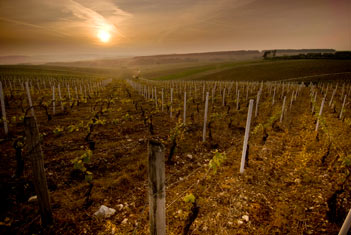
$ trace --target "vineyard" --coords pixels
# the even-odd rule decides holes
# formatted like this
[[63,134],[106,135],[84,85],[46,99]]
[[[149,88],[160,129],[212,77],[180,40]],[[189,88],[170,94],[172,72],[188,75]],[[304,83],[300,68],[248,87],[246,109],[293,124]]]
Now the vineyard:
[[[50,233],[93,234],[150,234],[150,214],[148,171],[148,156],[150,141],[161,145],[165,163],[165,223],[167,234],[337,234],[341,227],[351,206],[351,154],[350,150],[351,130],[351,84],[346,74],[318,81],[314,78],[298,79],[285,81],[256,79],[232,81],[190,80],[151,80],[129,76],[123,79],[113,77],[109,74],[89,73],[83,74],[72,71],[43,73],[39,70],[28,72],[3,72],[0,77],[1,107],[0,150],[0,184],[1,194],[0,233],[5,234]],[[42,210],[38,205],[37,188],[33,183],[34,165],[31,159],[35,148],[44,156],[44,173],[47,183],[51,218],[41,219]],[[102,205],[115,209],[115,213],[109,218],[101,218],[93,215]],[[31,119],[38,131],[38,140],[34,146],[29,140]],[[41,226],[46,221],[50,225]]]

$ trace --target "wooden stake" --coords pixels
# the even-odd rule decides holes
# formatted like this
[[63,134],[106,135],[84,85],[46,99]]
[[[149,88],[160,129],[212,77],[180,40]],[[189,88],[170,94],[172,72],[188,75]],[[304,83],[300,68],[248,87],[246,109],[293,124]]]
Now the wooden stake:
[[330,107],[333,101],[334,96],[337,88],[336,87],[333,91],[332,96],[329,103],[329,107]]
[[161,97],[161,109],[163,113],[164,110],[164,88],[162,88]]
[[237,95],[236,105],[236,109],[239,110],[239,104],[240,94],[240,90],[238,90]]
[[208,106],[209,92],[206,92],[205,110],[204,114],[204,118],[203,133],[203,142],[205,142],[206,138],[206,132],[207,120]]
[[1,104],[2,118],[4,125],[4,131],[6,136],[8,133],[8,125],[6,115],[5,105],[4,98],[4,92],[1,80],[0,83],[0,96]]
[[155,92],[154,90],[155,94],[155,102],[156,110],[158,108],[158,104],[157,95],[157,89],[155,86]]
[[27,93],[28,102],[31,110],[32,117],[34,117],[36,121],[36,119],[35,114],[34,115],[34,110],[31,98],[31,95],[28,82],[26,82],[25,85]]
[[339,117],[339,119],[342,119],[342,115],[344,108],[347,96],[346,94],[345,94],[342,106]]
[[171,98],[170,107],[170,118],[172,118],[172,111],[173,97],[173,88],[171,88],[170,94],[171,92],[170,100]]
[[150,234],[153,235],[166,235],[166,224],[165,201],[165,174],[164,151],[164,146],[160,143],[153,140],[149,140],[148,147],[148,162],[149,196],[149,204]]
[[261,90],[258,90],[256,104],[255,113],[255,117],[257,117],[258,113],[258,108],[261,92]]
[[52,86],[52,95],[53,109],[53,115],[55,115],[55,86]]
[[280,124],[282,122],[284,115],[285,108],[286,96],[284,96],[282,108],[280,119]]
[[64,110],[64,106],[63,105],[61,93],[60,84],[59,83],[58,87],[59,96],[61,107],[62,112]]
[[344,97],[345,87],[345,83],[343,83],[342,89],[342,93],[340,97],[340,100],[342,100],[343,95]]
[[317,97],[317,92],[316,90],[314,97],[312,105],[312,114],[314,112],[316,99]]
[[226,88],[224,88],[223,91],[222,104],[222,106],[225,106],[225,100]]
[[185,126],[186,122],[186,101],[187,103],[186,96],[186,92],[184,92],[184,106],[183,110],[184,108],[183,113],[183,123]]
[[53,220],[48,189],[47,182],[45,174],[44,165],[43,155],[40,143],[39,131],[34,117],[26,117],[24,120],[25,126],[26,144],[28,147],[28,153],[30,157],[32,164],[33,177],[33,181],[39,204],[42,222],[44,226],[52,224]]
[[351,226],[351,209],[350,209],[346,218],[342,226],[342,227],[339,232],[338,235],[347,235],[349,230]]
[[77,86],[75,86],[76,100],[79,101],[78,91]]
[[67,86],[68,96],[69,100],[71,100],[70,90],[69,83]]
[[[83,95],[82,86],[80,83],[79,87],[80,85],[80,97],[84,96]],[[103,86],[101,84],[100,82],[100,86]]]
[[247,120],[246,124],[244,140],[243,147],[242,157],[241,160],[240,173],[243,173],[244,171],[245,161],[247,149],[248,142],[249,138],[250,128],[252,113],[254,101],[252,98],[249,102],[249,106]]
[[325,98],[323,98],[320,109],[319,114],[316,125],[315,131],[317,132],[319,127],[320,118],[322,114],[323,109],[325,101]]
[[203,84],[203,88],[202,97],[202,101],[204,101],[205,97],[204,98],[205,92],[205,84]]
[[236,81],[236,95],[238,92],[238,81]]
[[246,92],[246,100],[247,102],[249,91],[249,85],[247,83],[246,89],[247,87]]

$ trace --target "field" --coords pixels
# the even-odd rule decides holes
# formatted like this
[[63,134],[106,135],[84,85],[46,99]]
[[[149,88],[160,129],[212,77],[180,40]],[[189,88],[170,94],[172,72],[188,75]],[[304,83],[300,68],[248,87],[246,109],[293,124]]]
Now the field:
[[[190,234],[337,234],[351,206],[350,179],[351,154],[350,150],[351,130],[351,60],[304,60],[274,61],[247,60],[239,61],[188,63],[134,66],[110,69],[49,66],[0,66],[0,79],[2,83],[7,116],[0,124],[0,187],[1,191],[0,234],[149,234],[148,167],[148,139],[156,140],[165,146],[166,174],[166,218],[167,234],[182,234],[186,225],[190,225]],[[38,202],[27,200],[36,194],[32,180],[32,168],[23,119],[31,114],[34,109],[40,134],[40,144],[43,152],[54,223],[42,228]],[[239,173],[250,98],[255,100],[244,173]],[[102,204],[117,210],[111,218],[101,219],[93,215]],[[34,108],[29,107],[25,82],[27,82]],[[206,92],[208,96],[208,121],[204,124]],[[8,124],[8,135],[4,133],[3,122]],[[190,216],[198,210],[193,222],[189,224]],[[184,120],[184,92],[186,92],[186,111]],[[320,116],[321,103],[325,96],[325,103]],[[206,129],[204,142],[203,137],[204,125]]]
[[[191,67],[176,71],[167,71],[166,75],[160,76],[155,73],[151,73],[147,78],[157,80],[170,80],[174,79],[197,80],[222,80],[229,81],[233,80],[248,81],[269,81],[292,80],[300,78],[298,77],[321,75],[317,79],[325,78],[329,79],[328,77],[335,73],[344,73],[338,76],[346,76],[349,80],[351,71],[351,62],[348,60],[343,61],[333,60],[305,60],[283,61],[264,61],[250,60],[248,61],[232,62]],[[304,80],[311,80],[309,77]]]

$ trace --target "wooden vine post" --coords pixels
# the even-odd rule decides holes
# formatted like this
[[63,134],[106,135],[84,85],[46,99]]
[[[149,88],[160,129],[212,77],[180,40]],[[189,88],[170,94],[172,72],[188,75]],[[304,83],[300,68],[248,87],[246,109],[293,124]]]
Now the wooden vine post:
[[340,95],[340,100],[342,100],[343,95],[344,97],[345,87],[345,83],[343,83],[341,97]]
[[249,92],[249,86],[247,83],[246,88],[246,97],[245,101],[247,101]]
[[323,98],[320,109],[316,125],[315,131],[317,132],[319,127],[320,120],[322,113],[325,101],[325,98]]
[[83,97],[84,99],[83,95],[82,84],[78,85],[80,86],[80,97]]
[[64,106],[63,105],[61,93],[60,84],[58,84],[58,90],[60,102],[62,112],[63,110],[64,112]]
[[55,109],[56,111],[55,106],[55,86],[53,86],[52,89],[52,97],[53,111],[53,115],[55,115]]
[[85,84],[84,86],[84,99],[88,98],[87,97],[87,92]]
[[2,86],[2,82],[0,80],[0,98],[1,104],[2,118],[4,126],[4,131],[6,136],[8,133],[8,125],[6,117],[5,103],[4,100],[4,91]]
[[222,106],[225,106],[225,98],[226,90],[224,87],[223,91],[222,104]]
[[246,124],[244,140],[243,147],[242,156],[241,160],[240,173],[243,173],[244,171],[245,162],[247,150],[248,143],[250,130],[251,120],[253,107],[254,101],[252,98],[249,102],[249,106],[247,120]]
[[312,114],[314,112],[316,99],[317,99],[317,91],[316,91],[313,99],[312,108]]
[[291,95],[290,106],[289,105],[289,109],[290,111],[293,103],[294,97],[294,90]]
[[183,115],[183,123],[185,126],[186,122],[186,103],[187,102],[186,98],[187,100],[186,96],[186,92],[184,92],[184,100]]
[[333,91],[332,96],[329,103],[329,107],[330,107],[333,101],[334,96],[336,92],[337,86]]
[[204,101],[205,97],[204,98],[205,94],[205,84],[203,84],[202,98],[202,101]]
[[285,108],[286,96],[284,96],[282,108],[280,119],[280,124],[282,122],[284,115]]
[[339,116],[339,119],[342,119],[342,116],[344,108],[346,101],[347,95],[345,94],[342,106]]
[[346,218],[342,226],[342,227],[339,232],[338,235],[347,235],[349,230],[351,226],[351,209],[350,209]]
[[162,87],[161,98],[161,109],[163,113],[164,110],[164,90]]
[[34,112],[34,108],[32,102],[31,95],[28,83],[27,81],[25,84],[27,95],[29,106],[31,111],[31,115],[36,119]]
[[31,159],[33,175],[33,181],[38,200],[41,216],[42,224],[45,226],[53,223],[52,210],[51,211],[50,200],[47,182],[45,174],[44,166],[44,162],[43,155],[40,143],[40,138],[38,128],[34,117],[26,117],[24,120],[25,127],[26,143],[28,147],[28,151],[30,159]]
[[71,97],[69,84],[67,85],[68,99],[71,100]]
[[236,109],[239,110],[239,104],[240,94],[240,90],[238,90],[237,94],[236,105]]
[[172,118],[172,110],[173,106],[172,108],[173,102],[173,88],[171,88],[170,93],[171,93],[170,96],[170,118]]
[[203,134],[202,139],[204,143],[206,139],[206,130],[207,120],[208,106],[209,92],[206,92],[205,110],[204,115],[204,121],[203,130]]
[[157,93],[157,89],[155,86],[155,94],[154,99],[155,97],[155,102],[156,110],[158,108],[158,104]]
[[258,113],[258,107],[261,94],[261,90],[259,90],[257,94],[256,106],[255,113],[255,117],[257,117]]
[[75,86],[75,91],[77,103],[78,101],[79,103],[79,99],[77,86]]
[[164,148],[163,144],[153,140],[149,140],[148,147],[148,174],[149,196],[149,209],[150,231],[150,235],[162,235],[166,234],[166,224],[165,201],[165,175]]

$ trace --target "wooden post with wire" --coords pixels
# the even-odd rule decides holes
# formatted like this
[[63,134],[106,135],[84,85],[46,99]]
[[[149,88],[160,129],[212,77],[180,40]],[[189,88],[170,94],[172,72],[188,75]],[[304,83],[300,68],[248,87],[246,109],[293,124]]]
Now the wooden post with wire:
[[4,94],[5,94],[2,86],[2,82],[0,80],[0,97],[1,107],[2,115],[2,119],[4,126],[4,132],[6,136],[8,133],[8,122],[6,116],[5,103],[4,98]]
[[208,106],[209,92],[206,93],[205,109],[204,113],[204,117],[203,132],[202,141],[205,142],[206,138],[206,130],[208,110]]
[[325,101],[325,96],[322,101],[318,117],[315,129],[316,133],[318,130],[320,121],[324,105]]
[[52,210],[51,211],[50,200],[47,182],[44,168],[44,164],[43,155],[40,143],[40,138],[38,128],[34,117],[26,117],[24,120],[25,127],[26,143],[28,151],[28,154],[30,157],[32,165],[33,177],[33,181],[38,200],[41,216],[43,226],[45,226],[53,223]]
[[339,232],[338,235],[347,235],[349,230],[351,226],[351,209],[350,209],[346,218],[342,226],[342,227]]
[[184,92],[184,101],[183,116],[183,123],[185,126],[186,122],[186,110],[187,96],[186,92]]
[[280,119],[280,124],[282,121],[284,116],[285,108],[286,96],[284,96],[282,107],[282,109]]
[[252,98],[249,102],[248,114],[247,119],[245,131],[245,134],[244,138],[242,155],[240,168],[240,172],[241,174],[244,173],[244,170],[246,158],[247,152],[248,144],[250,129],[252,114],[253,109],[254,101]]
[[149,208],[150,230],[150,235],[162,235],[166,234],[166,224],[165,201],[165,158],[164,148],[163,144],[158,142],[154,140],[149,140],[148,147],[148,169],[149,201]]

